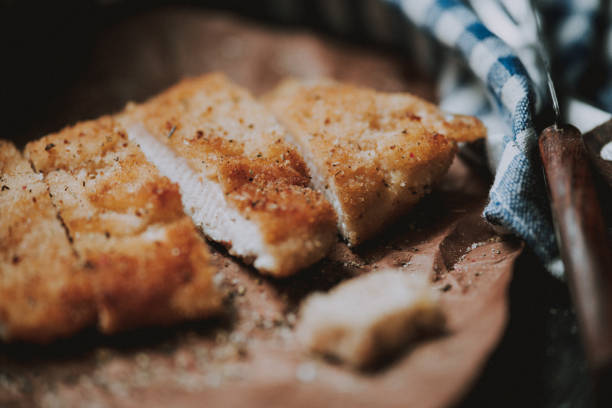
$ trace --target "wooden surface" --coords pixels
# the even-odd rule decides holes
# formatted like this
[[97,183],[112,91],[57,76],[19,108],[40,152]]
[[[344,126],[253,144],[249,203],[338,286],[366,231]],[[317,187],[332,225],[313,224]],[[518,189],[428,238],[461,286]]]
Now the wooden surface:
[[[350,250],[340,241],[327,260],[288,280],[263,278],[219,249],[215,252],[228,300],[227,318],[164,329],[152,329],[105,337],[92,331],[45,348],[27,345],[0,345],[0,406],[204,406],[443,406],[456,403],[472,384],[501,337],[508,317],[508,290],[515,258],[522,252],[522,243],[494,234],[479,216],[487,198],[489,180],[457,159],[442,183],[412,214],[399,220],[394,227],[363,246]],[[193,9],[174,8],[132,17],[97,34],[84,69],[50,104],[45,113],[32,119],[29,134],[35,137],[69,123],[120,109],[130,99],[143,100],[183,77],[218,69],[257,93],[263,92],[284,76],[327,76],[388,91],[409,90],[432,100],[433,84],[412,69],[410,61],[336,42],[308,32],[265,27],[255,23]],[[387,266],[402,268],[408,273],[434,273],[448,322],[446,334],[417,344],[372,372],[360,373],[312,355],[298,345],[293,334],[295,314],[303,297],[317,290],[327,290],[340,281]]]
[[612,120],[610,120],[583,135],[584,142],[590,157],[591,162],[594,164],[599,173],[605,180],[608,184],[611,189],[612,187],[612,161],[603,159],[601,155],[601,149],[606,145],[612,141]]
[[608,392],[612,384],[608,383],[612,362],[612,254],[592,174],[589,166],[588,155],[579,131],[571,126],[565,125],[560,127],[552,126],[544,130],[539,141],[540,152],[550,194],[552,211],[563,260],[581,325],[583,339],[590,364],[599,381],[605,381],[600,386]]

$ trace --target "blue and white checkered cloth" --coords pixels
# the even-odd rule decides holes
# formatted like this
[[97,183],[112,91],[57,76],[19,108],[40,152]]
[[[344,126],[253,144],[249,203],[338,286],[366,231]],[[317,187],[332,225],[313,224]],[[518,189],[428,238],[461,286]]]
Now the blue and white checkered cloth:
[[[489,222],[524,239],[554,275],[563,276],[563,269],[555,239],[546,191],[537,151],[537,132],[534,123],[535,117],[549,101],[542,70],[534,61],[534,47],[511,46],[493,34],[497,20],[488,18],[489,27],[483,23],[483,9],[477,7],[477,3],[485,7],[491,6],[478,0],[327,0],[299,2],[271,0],[269,6],[287,21],[301,21],[295,17],[308,11],[337,33],[365,36],[400,47],[424,64],[425,69],[437,75],[442,108],[449,111],[479,116],[488,128],[487,151],[488,164],[495,176],[484,215]],[[596,30],[611,17],[601,15],[604,0],[541,0],[538,5],[550,38],[552,66],[563,67],[563,73],[557,86],[591,101],[604,110],[612,111],[612,37]],[[594,92],[582,87],[581,80],[593,74],[595,68],[602,79]]]

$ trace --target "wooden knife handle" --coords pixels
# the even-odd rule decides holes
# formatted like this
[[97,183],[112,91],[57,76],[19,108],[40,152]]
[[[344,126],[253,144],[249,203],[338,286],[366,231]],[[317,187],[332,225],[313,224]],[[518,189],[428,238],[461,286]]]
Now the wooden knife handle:
[[595,375],[596,387],[601,391],[608,389],[607,393],[612,392],[611,376],[612,372],[612,252],[588,159],[588,155],[579,131],[570,125],[548,127],[542,133],[539,140],[539,147],[548,186],[554,223],[570,289],[577,312],[588,361]]

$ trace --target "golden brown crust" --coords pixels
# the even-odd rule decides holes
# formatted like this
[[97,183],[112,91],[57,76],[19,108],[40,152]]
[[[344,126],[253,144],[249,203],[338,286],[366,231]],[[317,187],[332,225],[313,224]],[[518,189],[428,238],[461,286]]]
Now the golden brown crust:
[[129,327],[152,324],[166,324],[187,319],[206,316],[217,311],[220,305],[219,295],[210,282],[215,269],[210,265],[208,250],[189,219],[183,213],[178,187],[160,175],[137,148],[127,140],[125,133],[110,116],[94,121],[83,122],[28,144],[26,153],[36,168],[44,174],[54,203],[72,238],[74,247],[90,276],[98,309],[100,330],[111,333]]
[[435,106],[409,94],[388,94],[329,81],[301,81],[287,80],[263,99],[290,132],[293,140],[309,163],[317,188],[324,191],[339,213],[340,229],[351,244],[358,244],[377,232],[395,217],[413,206],[448,169],[456,150],[456,140],[471,140],[484,136],[484,126],[475,118],[454,116],[448,120]]
[[84,254],[90,247],[96,250],[107,245],[114,246],[114,239],[139,234],[152,225],[176,220],[184,216],[177,186],[159,174],[155,167],[148,162],[138,148],[129,142],[124,131],[116,125],[112,117],[104,117],[98,120],[85,122],[67,128],[56,134],[49,135],[27,145],[26,154],[31,160],[36,170],[44,174],[55,204],[72,237],[76,234],[88,234],[86,239],[75,239],[74,245],[81,256],[88,257]]
[[335,216],[332,208],[321,195],[308,187],[310,179],[304,162],[294,149],[284,141],[285,132],[271,115],[244,90],[233,84],[222,74],[210,74],[197,78],[185,80],[140,106],[128,106],[126,113],[127,121],[142,123],[148,131],[186,160],[195,172],[219,183],[229,203],[247,219],[255,222],[262,233],[265,243],[276,251],[279,262],[277,270],[267,271],[276,275],[287,275],[322,258],[335,240]]
[[88,266],[96,276],[96,292],[99,311],[99,325],[104,332],[113,332],[130,327],[157,324],[168,324],[183,320],[198,318],[209,314],[219,308],[219,297],[212,283],[213,268],[209,266],[210,260],[209,252],[200,239],[194,226],[187,217],[162,226],[163,231],[149,231],[163,233],[158,240],[150,241],[139,236],[125,237],[117,241],[117,248],[104,251],[89,251]]
[[92,296],[89,276],[78,266],[78,262],[49,197],[48,190],[41,177],[33,172],[28,161],[24,159],[14,146],[8,142],[0,141],[0,325],[0,338],[7,341],[18,340],[44,342],[71,334],[95,322],[95,309],[90,300]]

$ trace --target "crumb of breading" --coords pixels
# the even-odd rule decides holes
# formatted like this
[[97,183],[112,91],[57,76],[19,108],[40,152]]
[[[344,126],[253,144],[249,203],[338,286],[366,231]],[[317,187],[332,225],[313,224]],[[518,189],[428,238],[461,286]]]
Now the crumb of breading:
[[352,279],[337,286],[328,293],[311,295],[301,306],[297,331],[300,342],[314,352],[332,356],[352,366],[365,367],[372,365],[380,358],[388,355],[424,332],[437,332],[443,327],[444,317],[438,302],[438,294],[431,286],[427,277],[420,275],[410,275],[404,272],[390,269],[371,273]]

